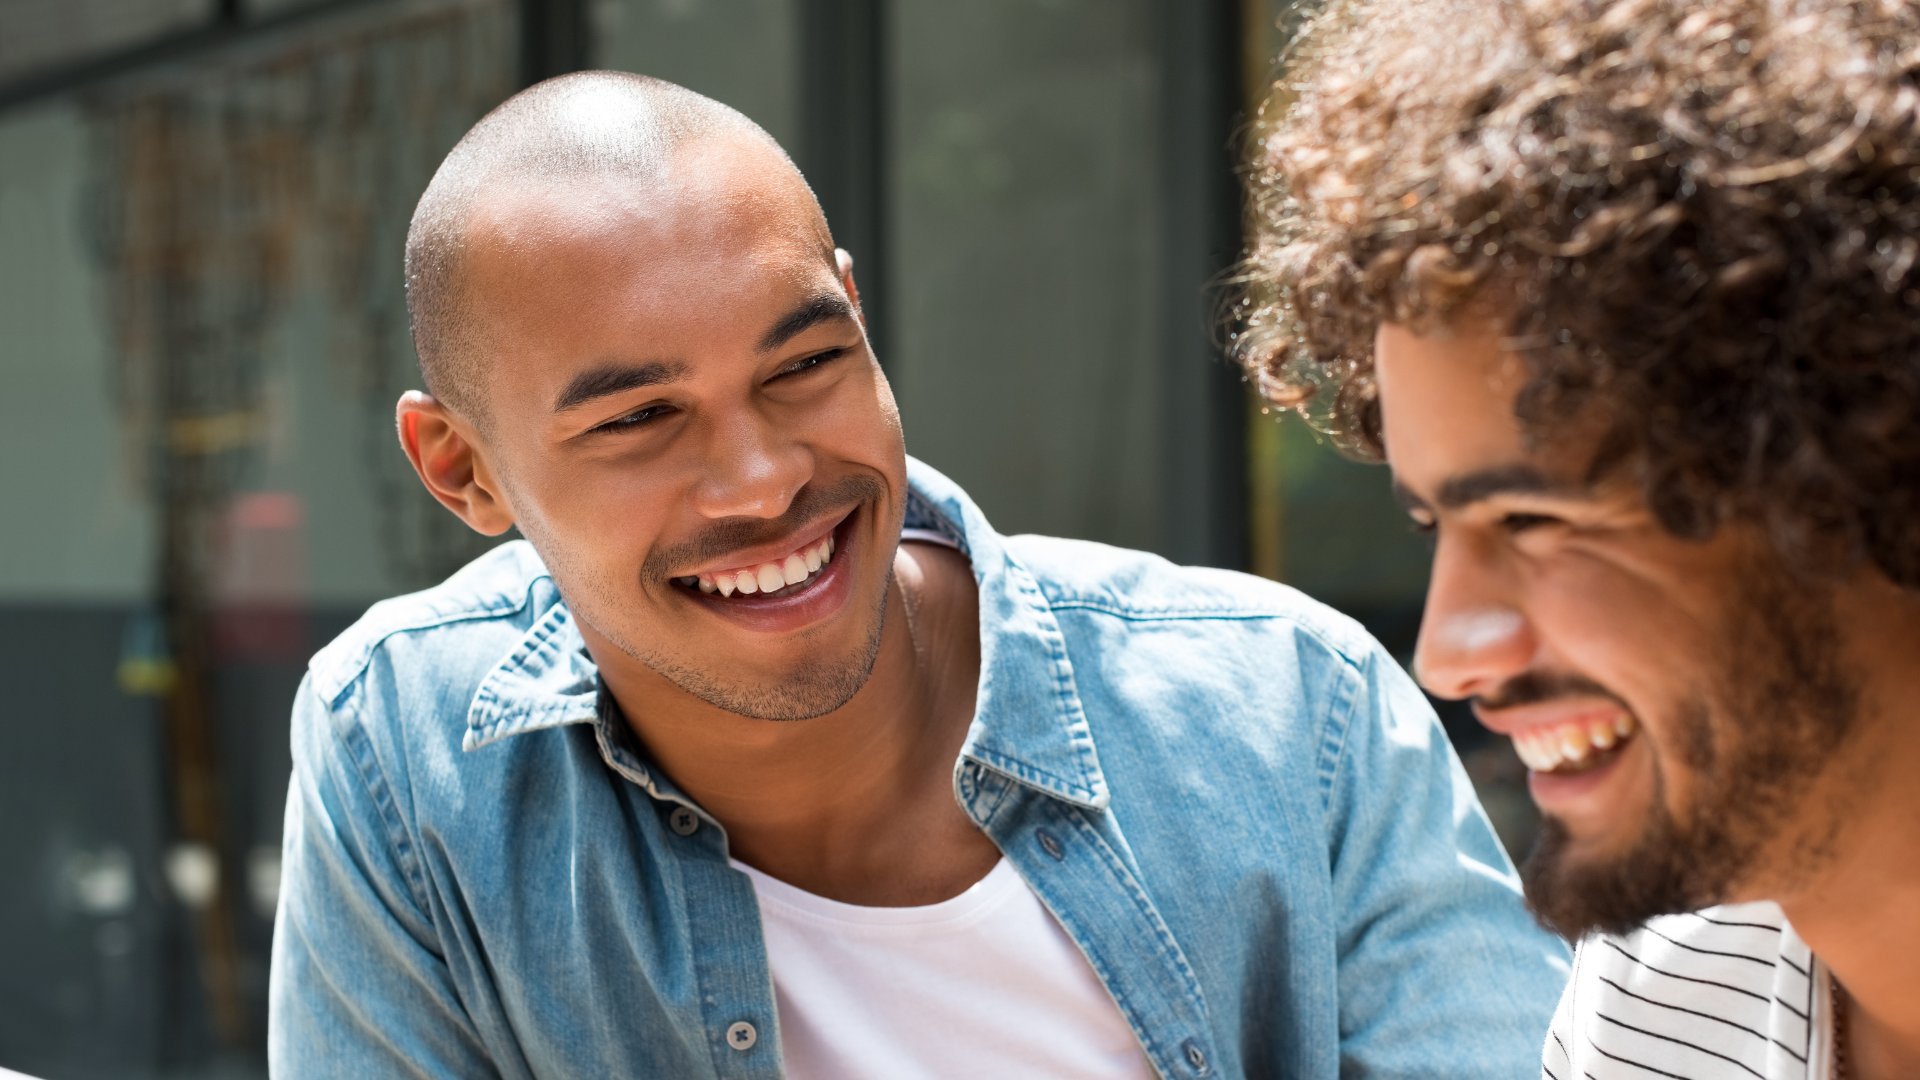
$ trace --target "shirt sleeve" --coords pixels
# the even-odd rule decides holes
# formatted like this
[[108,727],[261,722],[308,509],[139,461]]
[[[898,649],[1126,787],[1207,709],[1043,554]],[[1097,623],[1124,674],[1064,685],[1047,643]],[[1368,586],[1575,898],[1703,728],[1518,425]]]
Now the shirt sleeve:
[[352,1077],[460,1078],[497,1076],[455,989],[424,899],[424,877],[366,733],[321,702],[308,677],[295,702],[292,725],[293,772],[285,818],[282,883],[274,934],[269,994],[268,1055],[274,1077]]
[[1338,926],[1341,1076],[1510,1079],[1535,1074],[1552,1009],[1568,976],[1567,951],[1561,940],[1541,929],[1524,907],[1517,878],[1430,706],[1399,665],[1377,648],[1365,663],[1349,668],[1345,695],[1333,704],[1320,766],[1330,825],[1330,864]]

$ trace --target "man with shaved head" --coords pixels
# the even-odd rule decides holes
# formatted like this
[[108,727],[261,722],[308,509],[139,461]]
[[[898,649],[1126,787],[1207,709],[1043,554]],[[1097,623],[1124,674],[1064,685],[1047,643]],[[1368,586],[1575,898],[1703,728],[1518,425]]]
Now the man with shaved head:
[[592,72],[536,85],[486,117],[451,153],[418,205],[407,250],[410,309],[427,389],[399,401],[399,440],[429,493],[482,534],[522,533],[432,590],[382,603],[315,658],[297,701],[269,1041],[275,1072],[296,1077],[1160,1077],[1509,1076],[1525,1071],[1564,975],[1562,950],[1525,916],[1514,877],[1426,705],[1396,665],[1352,623],[1277,585],[1095,545],[998,534],[956,485],[905,455],[899,415],[866,338],[852,270],[804,181],[766,133],[726,107],[652,79]]

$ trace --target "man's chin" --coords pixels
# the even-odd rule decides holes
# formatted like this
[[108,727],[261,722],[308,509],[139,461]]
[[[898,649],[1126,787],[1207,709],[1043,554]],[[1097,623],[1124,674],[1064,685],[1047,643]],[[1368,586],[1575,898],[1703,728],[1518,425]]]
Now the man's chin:
[[848,662],[834,665],[809,665],[785,673],[739,677],[733,672],[726,678],[682,672],[662,672],[690,694],[719,709],[751,719],[780,722],[810,720],[833,712],[850,702],[870,677],[871,663]]
[[1535,845],[1520,869],[1528,903],[1541,924],[1571,941],[1592,933],[1625,934],[1657,916],[1693,911],[1721,902],[1727,886],[1725,852],[1697,850],[1698,844],[1684,841],[1663,817],[1631,842],[1612,851],[1593,851],[1593,844],[1574,838],[1563,823],[1550,817],[1543,820]]
[[811,720],[833,712],[848,704],[870,680],[880,651],[886,618],[885,591],[863,640],[850,648],[841,647],[838,659],[827,663],[817,658],[775,665],[772,670],[740,671],[697,670],[653,661],[650,666],[691,695],[719,709],[750,719],[779,722]]

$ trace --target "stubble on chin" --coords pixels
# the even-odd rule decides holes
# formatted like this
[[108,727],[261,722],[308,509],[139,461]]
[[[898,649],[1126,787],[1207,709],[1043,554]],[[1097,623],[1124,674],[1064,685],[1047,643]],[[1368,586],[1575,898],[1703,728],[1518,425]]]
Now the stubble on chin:
[[636,649],[617,638],[609,638],[623,652],[691,696],[715,708],[750,719],[778,722],[804,721],[826,715],[844,706],[865,686],[877,662],[883,640],[888,602],[894,586],[891,562],[863,642],[839,657],[806,663],[773,682],[756,683],[707,667],[696,667],[656,652]]
[[1655,762],[1653,794],[1638,836],[1620,853],[1581,859],[1564,824],[1547,818],[1521,872],[1529,904],[1544,926],[1572,940],[1593,932],[1623,934],[1653,918],[1776,893],[1812,878],[1829,862],[1842,814],[1836,807],[1809,805],[1819,780],[1830,768],[1859,714],[1858,682],[1842,661],[1833,607],[1820,593],[1769,568],[1745,579],[1755,583],[1730,610],[1711,694],[1676,707],[1663,725],[1677,766],[1691,770],[1693,792],[1684,819],[1675,815],[1659,760]]

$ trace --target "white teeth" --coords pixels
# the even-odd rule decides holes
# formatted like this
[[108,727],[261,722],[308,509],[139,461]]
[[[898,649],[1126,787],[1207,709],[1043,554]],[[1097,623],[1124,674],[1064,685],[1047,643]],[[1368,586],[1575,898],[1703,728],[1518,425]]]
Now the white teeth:
[[1561,732],[1560,737],[1563,758],[1577,762],[1584,760],[1591,748],[1591,744],[1587,740],[1584,732],[1570,728]]
[[1557,746],[1550,746],[1546,741],[1532,735],[1515,735],[1513,741],[1517,753],[1527,767],[1534,771],[1550,771],[1559,761],[1559,751]]
[[809,573],[804,561],[798,554],[788,556],[781,568],[784,585],[797,585],[806,579]]
[[1570,763],[1576,765],[1586,762],[1589,758],[1618,746],[1634,733],[1635,725],[1629,714],[1620,713],[1610,720],[1597,720],[1584,725],[1576,723],[1548,729],[1517,733],[1511,736],[1516,753],[1530,770],[1543,772],[1552,771]]
[[691,587],[696,586],[703,592],[718,592],[724,597],[730,597],[737,592],[744,595],[772,592],[806,582],[830,560],[835,546],[830,535],[817,543],[778,561],[763,563],[748,569],[675,579]]
[[1611,725],[1605,722],[1595,722],[1589,726],[1587,736],[1592,745],[1602,750],[1610,749],[1616,744],[1617,738]]

